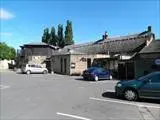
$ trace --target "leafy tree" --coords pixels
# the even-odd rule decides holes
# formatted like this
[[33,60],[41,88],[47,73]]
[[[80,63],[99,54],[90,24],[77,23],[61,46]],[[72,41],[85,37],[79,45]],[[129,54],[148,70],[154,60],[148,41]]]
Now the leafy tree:
[[57,46],[58,39],[55,33],[55,28],[53,27],[52,26],[51,30],[49,42],[49,44],[56,46]]
[[72,24],[72,22],[68,20],[67,19],[67,23],[65,33],[65,45],[70,45],[74,44],[73,37]]
[[48,45],[50,37],[49,31],[49,28],[45,28],[44,31],[42,38],[42,42],[47,43]]
[[4,43],[0,43],[0,58],[1,60],[8,59],[8,60],[15,59],[16,55],[16,52],[14,48],[10,47],[6,44]]
[[57,32],[58,38],[58,46],[62,48],[64,47],[65,43],[64,44],[63,31],[63,25],[59,24],[58,27],[58,34]]

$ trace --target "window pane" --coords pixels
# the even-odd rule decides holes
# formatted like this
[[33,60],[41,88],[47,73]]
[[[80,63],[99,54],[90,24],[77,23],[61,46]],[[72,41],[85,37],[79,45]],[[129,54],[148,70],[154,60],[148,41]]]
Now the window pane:
[[31,65],[31,67],[35,67],[35,65]]
[[160,84],[160,74],[156,74],[158,75],[153,76],[151,82],[157,82],[155,83],[159,82]]

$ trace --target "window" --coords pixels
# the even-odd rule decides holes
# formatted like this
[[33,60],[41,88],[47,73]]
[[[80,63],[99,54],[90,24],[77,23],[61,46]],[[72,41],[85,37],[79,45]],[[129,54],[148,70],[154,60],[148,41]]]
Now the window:
[[37,67],[35,65],[31,65],[31,67]]
[[101,72],[106,72],[105,69],[101,68],[100,68],[96,71]]
[[160,83],[160,74],[158,74],[154,75],[151,79],[151,82],[154,83]]

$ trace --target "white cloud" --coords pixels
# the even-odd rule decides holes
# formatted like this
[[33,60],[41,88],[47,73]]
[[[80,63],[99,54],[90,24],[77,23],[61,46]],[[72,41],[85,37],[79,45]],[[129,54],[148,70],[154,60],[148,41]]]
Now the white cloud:
[[0,35],[3,36],[12,36],[12,33],[8,32],[0,32]]
[[6,20],[11,19],[15,17],[12,13],[2,8],[0,8],[0,19]]

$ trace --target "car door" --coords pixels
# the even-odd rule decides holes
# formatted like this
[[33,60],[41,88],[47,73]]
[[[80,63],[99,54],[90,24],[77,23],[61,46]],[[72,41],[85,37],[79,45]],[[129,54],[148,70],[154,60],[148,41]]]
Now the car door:
[[31,66],[30,64],[30,69],[32,73],[36,73],[37,72],[36,65],[32,64]]
[[160,98],[160,74],[156,74],[156,75],[152,77],[150,81],[151,89],[151,97],[155,97],[156,99],[156,97]]
[[36,72],[38,73],[42,73],[43,71],[42,72],[42,67],[40,65],[36,65]]
[[109,74],[105,69],[101,68],[100,67],[98,71],[99,75],[99,78],[102,79],[107,79],[108,78],[108,74]]
[[142,97],[146,97],[150,98],[155,97],[160,97],[160,75],[156,74],[155,74],[151,76],[146,78],[145,79],[141,86],[139,90],[139,96]]

